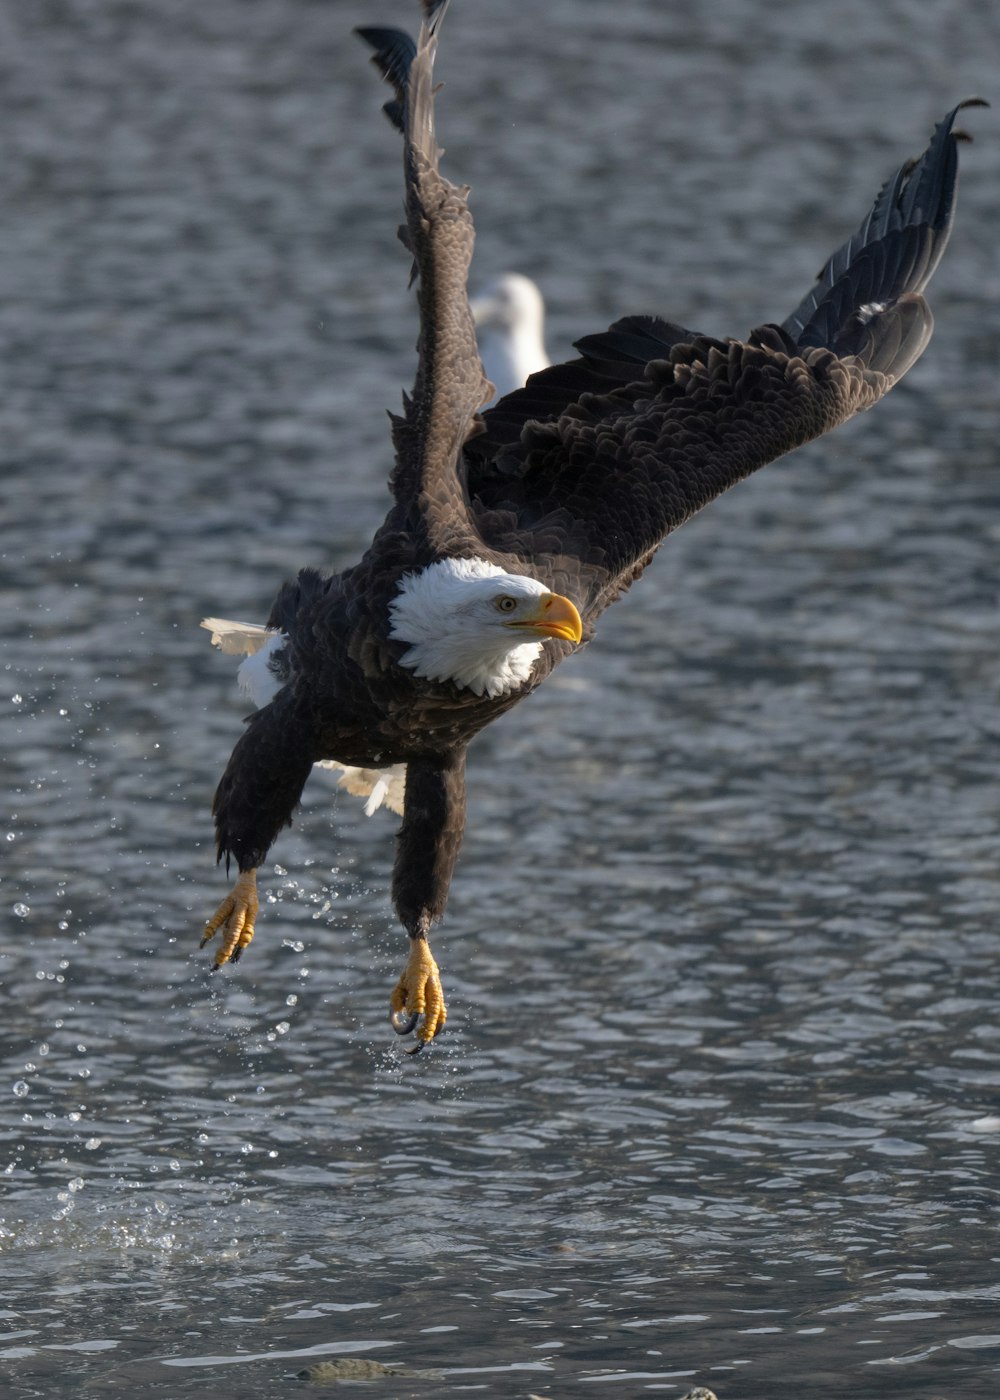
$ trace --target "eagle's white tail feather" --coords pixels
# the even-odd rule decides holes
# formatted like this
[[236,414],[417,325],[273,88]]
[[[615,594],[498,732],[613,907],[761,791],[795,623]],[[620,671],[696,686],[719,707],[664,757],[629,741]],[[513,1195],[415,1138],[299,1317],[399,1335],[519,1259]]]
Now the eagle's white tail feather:
[[271,668],[270,662],[273,653],[282,649],[288,640],[285,634],[273,631],[268,634],[265,644],[257,651],[247,656],[238,669],[237,677],[240,690],[259,708],[266,706],[277,694],[281,684],[278,677]]
[[370,769],[345,765],[333,760],[326,760],[316,765],[340,774],[338,785],[352,795],[367,797],[365,812],[370,817],[382,805],[402,816],[405,787],[406,764],[397,764],[383,770]]
[[199,625],[212,633],[211,642],[225,654],[236,655],[252,655],[259,651],[276,632],[261,625],[210,617],[202,620]]

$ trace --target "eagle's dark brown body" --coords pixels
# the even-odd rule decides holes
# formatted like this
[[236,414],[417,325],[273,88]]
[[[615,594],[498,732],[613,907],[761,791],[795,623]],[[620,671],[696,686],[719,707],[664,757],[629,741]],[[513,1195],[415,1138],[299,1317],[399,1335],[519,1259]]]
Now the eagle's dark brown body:
[[586,642],[600,614],[639,576],[667,534],[750,472],[876,403],[923,352],[933,324],[921,292],[943,251],[951,228],[957,168],[955,110],[939,124],[921,161],[905,163],[883,190],[857,235],[830,259],[816,286],[781,326],[767,325],[743,340],[718,341],[651,317],[631,317],[580,343],[580,358],[542,372],[478,418],[491,392],[479,362],[465,290],[474,236],[465,194],[440,176],[433,126],[432,67],[442,0],[424,0],[425,21],[418,47],[394,30],[363,31],[397,94],[387,110],[404,132],[407,209],[406,237],[418,276],[421,329],[415,387],[394,427],[393,509],[360,564],[331,580],[307,571],[279,593],[268,626],[286,635],[279,694],[249,721],[218,788],[214,805],[220,855],[248,873],[261,864],[280,829],[289,822],[313,763],[324,758],[368,768],[407,764],[405,804],[393,884],[395,905],[410,936],[421,939],[442,911],[464,827],[464,753],[474,734],[538,685],[573,647],[550,640],[523,684],[493,699],[450,681],[423,679],[400,662],[407,644],[390,635],[390,611],[403,579],[446,559],[478,559],[535,580],[577,605]]

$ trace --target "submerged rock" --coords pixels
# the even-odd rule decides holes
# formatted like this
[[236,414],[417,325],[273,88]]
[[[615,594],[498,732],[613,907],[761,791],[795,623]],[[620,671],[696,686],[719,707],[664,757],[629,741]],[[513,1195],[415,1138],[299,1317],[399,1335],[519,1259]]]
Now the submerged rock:
[[317,1363],[297,1373],[297,1378],[311,1385],[330,1385],[343,1381],[375,1380],[392,1376],[399,1376],[411,1379],[441,1379],[443,1372],[432,1370],[415,1370],[402,1365],[390,1365],[366,1358],[351,1357]]

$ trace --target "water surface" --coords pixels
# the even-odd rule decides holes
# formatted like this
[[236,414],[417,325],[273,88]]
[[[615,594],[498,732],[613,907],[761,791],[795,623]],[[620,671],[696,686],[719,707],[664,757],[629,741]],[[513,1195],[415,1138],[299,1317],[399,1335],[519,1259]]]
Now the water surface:
[[[474,746],[467,845],[437,949],[450,1001],[449,1034],[418,1062],[401,1058],[384,1016],[404,949],[387,901],[394,826],[313,780],[300,821],[275,849],[257,941],[237,969],[209,978],[196,931],[225,888],[213,862],[208,806],[243,713],[230,670],[196,626],[203,613],[261,618],[286,572],[352,561],[385,511],[386,417],[411,373],[415,322],[395,233],[400,204],[398,152],[352,24],[412,21],[413,6],[277,1],[35,3],[1,17],[0,343],[4,529],[2,978],[3,1362],[8,1394],[280,1396],[315,1361],[359,1357],[441,1374],[369,1381],[372,1394],[675,1395],[706,1384],[723,1400],[767,1400],[777,1394],[992,1398],[998,1389],[1000,1038],[996,1023],[998,681],[997,230],[1000,150],[993,113],[973,112],[956,237],[933,287],[938,333],[922,364],[874,414],[745,483],[677,535],[589,649]],[[555,0],[520,21],[505,5],[455,3],[442,42],[440,124],[451,175],[474,184],[478,277],[516,266],[544,287],[553,355],[623,312],[655,309],[717,334],[785,315],[892,169],[956,100],[994,85],[1000,21],[990,5],[725,2],[701,9],[625,0],[610,8]]]

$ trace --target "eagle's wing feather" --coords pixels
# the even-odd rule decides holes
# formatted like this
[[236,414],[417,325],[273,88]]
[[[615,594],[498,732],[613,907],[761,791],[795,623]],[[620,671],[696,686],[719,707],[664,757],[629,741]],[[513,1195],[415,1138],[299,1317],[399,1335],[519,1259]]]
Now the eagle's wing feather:
[[465,449],[482,531],[493,545],[518,550],[538,568],[547,558],[565,574],[568,555],[580,562],[580,596],[590,621],[639,575],[665,536],[728,487],[773,459],[836,426],[879,400],[918,359],[931,335],[933,320],[921,293],[946,244],[953,216],[957,161],[954,110],[938,125],[922,158],[906,163],[885,186],[857,234],[829,260],[814,288],[782,326],[763,326],[743,341],[718,341],[651,318],[630,318],[579,344],[581,359],[542,372],[485,414],[486,433]]
[[395,91],[394,101],[386,105],[387,116],[403,131],[406,222],[399,234],[412,255],[420,318],[417,371],[412,394],[404,399],[404,415],[392,417],[396,462],[389,484],[398,504],[408,512],[408,526],[424,531],[431,554],[451,554],[484,548],[471,519],[459,463],[463,445],[477,429],[477,413],[494,391],[483,373],[467,293],[467,279],[474,243],[474,228],[467,201],[468,187],[456,187],[441,175],[435,132],[433,70],[438,32],[449,0],[424,0],[424,21],[416,44],[402,31],[366,28],[356,31],[374,50],[373,62]]

